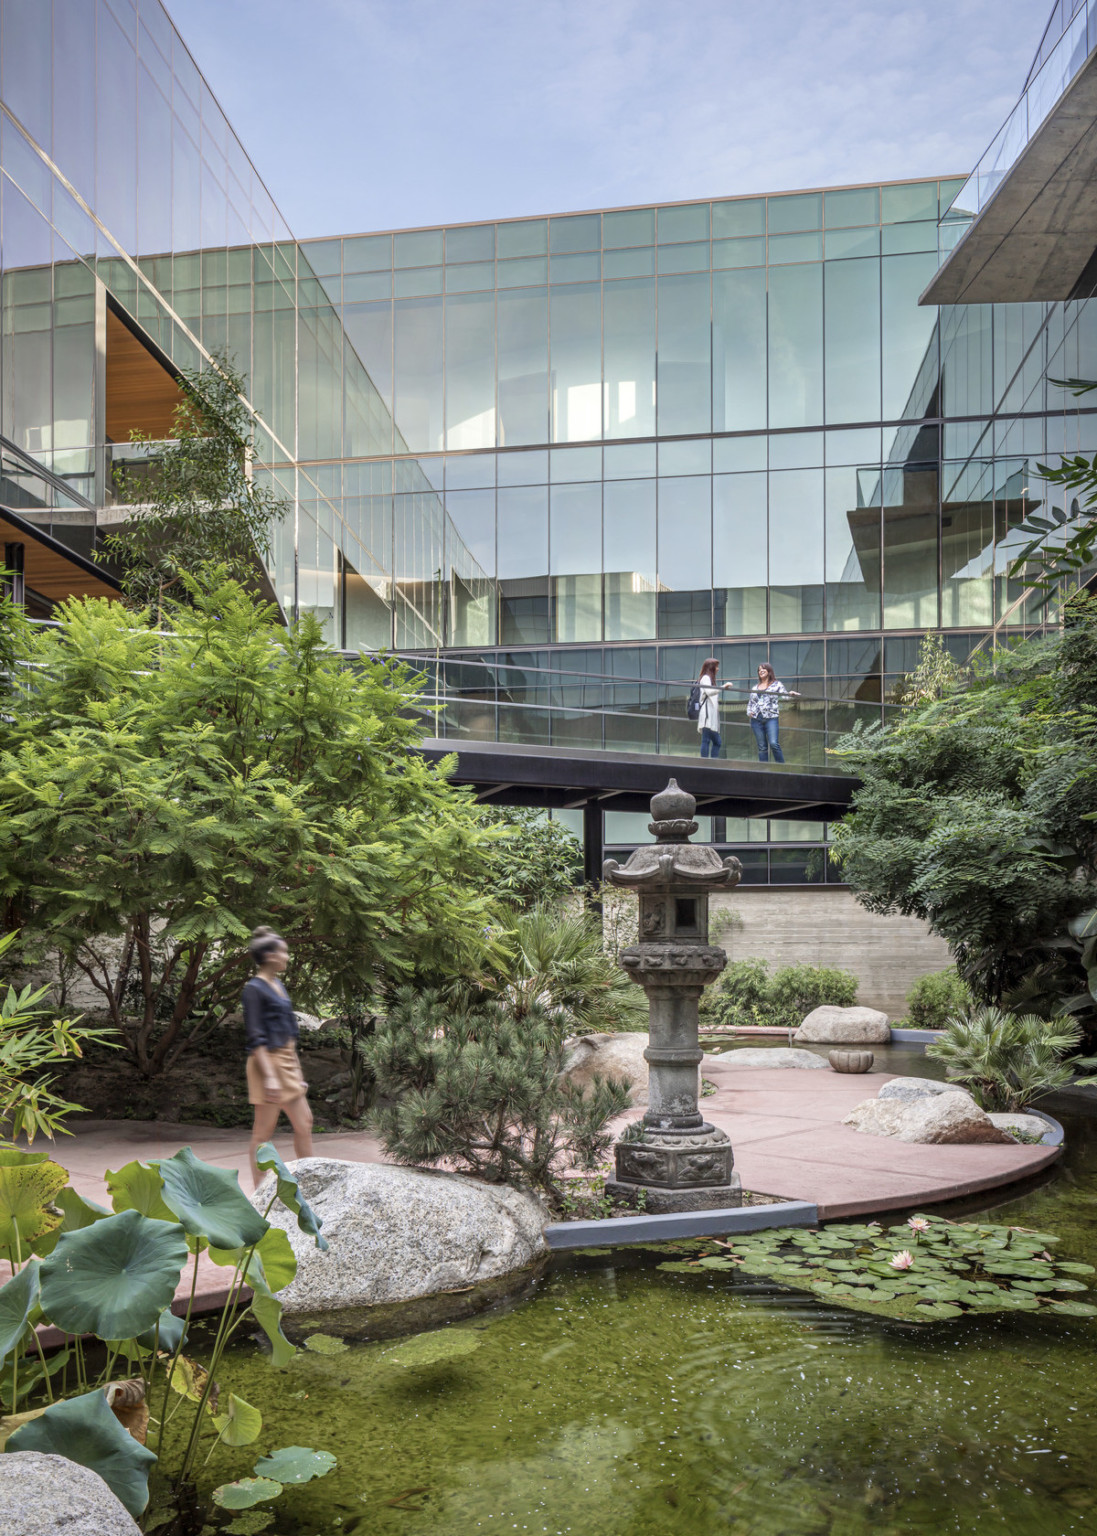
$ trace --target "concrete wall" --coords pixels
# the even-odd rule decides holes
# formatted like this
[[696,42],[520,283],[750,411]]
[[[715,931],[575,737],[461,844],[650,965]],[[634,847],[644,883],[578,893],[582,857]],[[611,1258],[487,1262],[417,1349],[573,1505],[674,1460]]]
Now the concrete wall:
[[896,916],[883,917],[867,912],[848,891],[840,887],[790,888],[748,886],[712,899],[712,914],[731,908],[742,921],[716,935],[731,959],[768,958],[771,968],[798,963],[833,966],[853,972],[859,979],[858,1003],[882,1009],[893,1019],[904,1016],[906,992],[916,977],[951,965],[949,948],[918,919]]

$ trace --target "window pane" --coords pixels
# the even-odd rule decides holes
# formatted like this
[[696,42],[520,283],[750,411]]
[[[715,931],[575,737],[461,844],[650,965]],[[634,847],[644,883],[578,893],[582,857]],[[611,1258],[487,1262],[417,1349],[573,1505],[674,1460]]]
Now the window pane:
[[616,640],[654,638],[656,631],[656,489],[655,480],[607,481],[603,488],[604,504],[605,639]]
[[658,239],[661,244],[670,242],[707,241],[709,237],[709,205],[705,203],[662,208],[658,209]]
[[562,642],[601,640],[602,488],[600,483],[553,486],[550,495],[550,568],[553,578],[555,638]]
[[[973,459],[963,467],[946,466],[942,510],[942,624],[946,627],[993,623],[993,588],[995,568],[995,465]],[[1002,502],[1003,513],[1009,504]],[[1008,566],[1008,552],[1003,564]]]
[[771,269],[769,275],[769,416],[771,427],[819,425],[823,417],[823,333],[822,266],[815,264]]
[[883,479],[884,565],[884,626],[888,628],[937,627],[938,545],[937,466],[886,468]]
[[657,417],[659,433],[669,435],[693,432],[708,432],[711,428],[711,315],[710,276],[706,274],[666,277],[658,280],[658,348]]
[[937,387],[936,309],[918,306],[918,298],[937,270],[936,257],[931,255],[909,255],[884,258],[882,267],[883,377],[883,414],[885,419],[904,417],[918,418],[924,415]]
[[770,623],[772,632],[791,632],[822,629],[824,525],[824,486],[822,469],[771,472],[769,510],[771,559]]
[[[50,150],[51,54],[51,20],[50,7],[46,0],[4,0],[2,46],[0,53],[4,101],[44,149]],[[120,46],[126,47],[125,41],[111,19],[110,24]],[[90,48],[83,61],[83,69],[89,70],[91,55]],[[132,69],[133,52],[127,47]],[[58,83],[64,88],[67,79]]]
[[871,464],[830,469],[826,473],[826,606],[827,628],[836,631],[871,629],[880,625],[880,473],[877,466]]
[[659,630],[661,635],[671,638],[712,635],[711,594],[712,578],[711,478],[706,476],[661,479],[658,483],[658,540]]
[[495,252],[495,228],[493,224],[446,230],[445,252],[446,262],[468,262],[491,261]]
[[552,254],[563,253],[597,251],[601,244],[601,216],[596,214],[552,218],[550,222],[550,250]]
[[600,437],[602,428],[601,395],[601,291],[598,285],[576,285],[552,291],[551,301],[552,442],[581,441]]
[[770,234],[820,229],[822,225],[822,195],[817,193],[770,197],[768,201],[768,229]]
[[392,268],[392,235],[347,238],[343,242],[343,260],[345,273],[385,271]]
[[649,436],[655,432],[655,285],[651,279],[609,284],[604,291],[605,367],[605,430],[607,438]]
[[498,293],[498,401],[500,446],[545,442],[548,437],[548,310],[547,290],[541,288]]
[[393,260],[395,268],[410,268],[441,263],[443,256],[443,238],[441,229],[396,234],[393,238]]
[[938,215],[937,181],[904,185],[886,186],[881,189],[882,199],[882,222],[886,224],[894,222],[931,219],[936,220]]
[[764,198],[753,198],[712,204],[712,238],[731,237],[759,236],[766,234],[766,206]]
[[497,493],[497,554],[499,585],[499,641],[504,644],[543,643],[550,639],[548,588],[548,521],[547,488],[541,487],[501,488]]
[[603,244],[606,249],[650,244],[654,240],[655,224],[655,211],[651,208],[605,213],[603,217]]
[[714,241],[712,247],[712,264],[714,268],[751,267],[764,266],[766,262],[766,240],[761,237]]
[[446,304],[446,448],[467,449],[494,447],[496,439],[495,406],[495,300],[493,293],[448,297]]
[[655,269],[655,255],[653,247],[640,247],[626,250],[610,251],[603,253],[603,277],[610,279],[652,276]]
[[542,219],[512,223],[502,223],[497,226],[497,256],[501,258],[539,256],[547,254],[547,220]]
[[768,241],[768,257],[770,265],[796,263],[821,260],[823,253],[822,234],[815,232],[795,234],[771,234]]
[[[63,173],[90,205],[94,205],[95,77],[88,61],[94,56],[95,10],[86,0],[54,0],[53,55],[53,156]],[[10,69],[4,71],[4,96],[14,112],[32,128],[34,119],[23,114],[16,92],[42,90],[36,73],[40,65],[30,63],[32,56],[20,42],[17,50],[8,32],[15,10],[5,7],[4,59],[20,60],[17,81],[9,80]],[[35,13],[48,41],[49,31],[49,9],[41,0],[28,0],[18,11]],[[48,99],[48,73],[46,91],[39,96],[43,105]]]
[[824,194],[824,215],[826,227],[830,229],[851,226],[875,224],[879,219],[879,190],[874,187],[829,191]]
[[[136,123],[137,101],[136,59],[134,51],[105,7],[100,6],[98,12],[97,62],[98,80],[96,120],[96,213],[126,250],[133,251],[136,241]],[[46,13],[48,27],[48,6],[41,9]]]
[[879,261],[869,258],[825,265],[825,365],[826,415],[828,423],[878,420],[880,407],[880,283]]
[[394,416],[397,429],[412,452],[437,451],[443,447],[443,370],[442,300],[438,297],[398,301],[395,306],[394,327],[395,391]]
[[715,431],[725,431],[764,428],[766,423],[766,272],[762,269],[713,273],[713,426]]
[[732,635],[765,634],[767,629],[767,476],[763,473],[714,476],[713,484],[713,584],[715,589],[717,632]]
[[880,251],[880,231],[878,227],[865,228],[828,230],[825,239],[825,254],[828,259],[843,259],[847,258],[878,255]]

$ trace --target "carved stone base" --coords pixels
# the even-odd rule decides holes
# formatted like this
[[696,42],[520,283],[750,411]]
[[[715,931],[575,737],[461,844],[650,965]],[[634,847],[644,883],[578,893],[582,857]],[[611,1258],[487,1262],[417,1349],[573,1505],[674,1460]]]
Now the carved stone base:
[[647,1128],[639,1139],[618,1141],[615,1145],[616,1178],[622,1184],[635,1184],[643,1187],[693,1190],[710,1186],[729,1187],[734,1163],[732,1147],[727,1134],[706,1123],[686,1133]]
[[729,1184],[718,1187],[686,1189],[668,1189],[607,1180],[605,1186],[605,1194],[621,1204],[639,1207],[642,1192],[644,1213],[657,1214],[675,1212],[738,1208],[742,1203],[740,1175],[732,1173]]

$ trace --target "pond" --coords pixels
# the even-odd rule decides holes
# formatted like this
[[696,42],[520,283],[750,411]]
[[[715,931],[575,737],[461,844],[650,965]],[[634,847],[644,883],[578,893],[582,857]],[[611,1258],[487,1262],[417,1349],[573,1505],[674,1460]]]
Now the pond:
[[[279,1374],[247,1343],[225,1364],[225,1381],[264,1411],[262,1448],[299,1443],[333,1451],[339,1468],[324,1480],[287,1492],[271,1511],[270,1536],[312,1536],[321,1532],[453,1536],[516,1531],[563,1536],[922,1536],[1060,1536],[1097,1530],[1097,1323],[1021,1313],[978,1315],[922,1327],[869,1318],[734,1272],[668,1273],[657,1268],[665,1252],[622,1250],[558,1259],[527,1297],[451,1326],[475,1335],[475,1348],[456,1359],[412,1368],[396,1362],[396,1341],[353,1345],[332,1356],[304,1350]],[[1097,1120],[1064,1116],[1068,1151],[1040,1188],[1009,1200],[996,1196],[992,1219],[1061,1234],[1060,1257],[1097,1262]],[[220,1449],[203,1475],[203,1489],[250,1472],[253,1455]]]

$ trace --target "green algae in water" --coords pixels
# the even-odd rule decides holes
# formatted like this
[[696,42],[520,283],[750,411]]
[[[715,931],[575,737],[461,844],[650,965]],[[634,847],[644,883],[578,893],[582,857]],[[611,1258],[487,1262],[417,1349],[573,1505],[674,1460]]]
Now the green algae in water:
[[[563,1265],[542,1280],[531,1299],[461,1324],[481,1341],[473,1353],[421,1370],[394,1370],[384,1361],[394,1342],[357,1345],[335,1358],[301,1352],[279,1373],[248,1343],[232,1350],[222,1375],[231,1388],[262,1408],[265,1424],[258,1451],[304,1441],[333,1452],[339,1464],[323,1481],[284,1490],[269,1535],[466,1536],[512,1531],[581,1536],[1089,1536],[1097,1529],[1097,1492],[1090,1474],[1097,1448],[1097,1331],[1090,1322],[1039,1311],[977,1312],[920,1327],[849,1310],[740,1272],[659,1272],[660,1254],[621,1250],[599,1267]],[[996,1208],[988,1220],[1056,1235],[1067,1262],[1097,1261],[1097,1126],[1069,1125],[1067,1156],[1045,1188]],[[219,1448],[203,1475],[203,1491],[251,1470],[255,1455]]]

